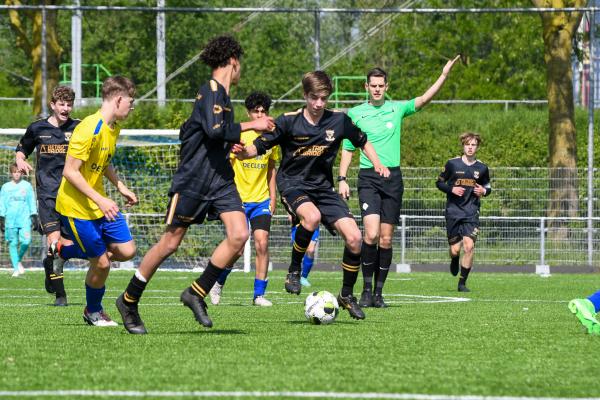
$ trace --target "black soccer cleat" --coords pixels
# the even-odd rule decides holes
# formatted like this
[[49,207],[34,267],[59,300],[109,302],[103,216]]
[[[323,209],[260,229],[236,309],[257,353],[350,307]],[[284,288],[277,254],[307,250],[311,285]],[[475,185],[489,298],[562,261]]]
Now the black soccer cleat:
[[122,293],[116,300],[116,306],[120,314],[121,314],[124,326],[129,333],[134,334],[146,334],[147,331],[138,311],[137,303],[133,305],[127,305],[124,300],[124,294]]
[[357,302],[356,297],[350,295],[342,297],[340,293],[337,297],[337,299],[339,306],[347,310],[352,318],[359,320],[365,319],[365,315]]
[[292,272],[287,274],[285,282],[285,290],[289,293],[299,295],[301,292],[300,272]]
[[207,313],[207,306],[204,300],[198,296],[192,293],[191,287],[187,287],[182,293],[180,297],[180,301],[186,306],[191,309],[193,313],[195,318],[199,323],[205,327],[210,328],[214,325],[213,324]]
[[66,294],[65,296],[60,296],[56,297],[54,304],[54,306],[68,306]]
[[457,276],[459,272],[459,258],[458,256],[456,257],[452,257],[451,260],[450,267],[450,271],[453,276]]
[[374,296],[373,303],[373,307],[378,308],[387,308],[387,304],[385,303],[382,295],[381,294],[377,294]]
[[372,294],[370,290],[363,290],[358,305],[363,308],[373,307],[374,306]]
[[468,288],[467,288],[465,284],[460,284],[459,282],[458,287],[458,292],[470,292],[472,291]]

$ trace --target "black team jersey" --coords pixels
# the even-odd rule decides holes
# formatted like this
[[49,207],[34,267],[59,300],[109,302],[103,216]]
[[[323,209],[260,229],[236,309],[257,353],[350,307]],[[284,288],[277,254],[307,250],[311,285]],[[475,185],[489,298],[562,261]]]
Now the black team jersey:
[[27,157],[36,149],[36,190],[38,198],[50,198],[55,199],[61,182],[68,146],[68,142],[75,128],[80,121],[69,118],[66,122],[59,127],[55,127],[46,119],[39,120],[29,125],[15,150],[24,153]]
[[265,132],[254,141],[259,155],[264,153],[269,149],[277,145],[281,145],[282,159],[276,177],[278,188],[282,192],[289,188],[298,187],[310,190],[311,188],[328,189],[334,186],[332,172],[333,164],[336,158],[338,150],[343,139],[348,139],[355,147],[362,148],[367,141],[366,135],[355,126],[347,115],[340,111],[325,110],[323,116],[316,125],[310,124],[303,115],[304,108],[294,112],[286,113],[277,118],[275,122],[276,127],[273,132]]
[[235,189],[234,178],[234,173],[229,159],[229,155],[232,144],[240,142],[241,127],[239,123],[234,123],[234,114],[230,99],[224,87],[215,80],[211,80],[200,87],[191,116],[181,127],[179,137],[181,142],[179,166],[173,177],[170,193],[180,193],[189,197],[201,200],[209,200],[222,197]]
[[[474,194],[474,190],[476,183],[486,188],[486,196],[491,193],[489,170],[485,164],[477,160],[471,165],[466,165],[460,156],[447,161],[443,171],[439,175],[436,185],[439,189],[447,194],[446,212],[446,217],[451,219],[469,221],[478,221],[480,205],[480,198]],[[453,186],[462,186],[465,190],[463,196],[456,196],[451,191]]]

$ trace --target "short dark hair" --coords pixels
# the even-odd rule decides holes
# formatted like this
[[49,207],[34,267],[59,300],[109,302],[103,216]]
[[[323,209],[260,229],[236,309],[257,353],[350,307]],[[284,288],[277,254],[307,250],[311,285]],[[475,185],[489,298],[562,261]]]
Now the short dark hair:
[[75,93],[71,87],[65,86],[58,86],[52,91],[50,102],[55,103],[58,101],[62,101],[66,103],[73,103],[75,97]]
[[332,92],[332,84],[330,78],[324,71],[318,70],[306,73],[303,78],[302,81],[303,90],[305,94],[311,93],[326,92],[329,96]]
[[367,83],[369,83],[371,77],[382,77],[384,78],[384,82],[387,83],[387,73],[382,69],[378,67],[376,67],[372,69],[367,73]]
[[204,63],[213,69],[216,69],[220,67],[225,67],[229,62],[230,58],[234,58],[240,60],[244,52],[238,41],[229,35],[222,35],[212,39],[207,43],[202,52],[200,57]]
[[19,171],[19,169],[16,163],[12,163],[11,165],[10,163],[9,169],[10,173],[13,173]]
[[102,100],[109,100],[116,96],[121,95],[127,95],[133,98],[135,95],[136,90],[135,85],[130,79],[122,76],[112,76],[104,80],[102,87]]
[[246,97],[245,102],[245,106],[248,111],[255,109],[260,106],[264,107],[265,113],[269,111],[271,104],[271,98],[266,94],[262,92],[255,91]]

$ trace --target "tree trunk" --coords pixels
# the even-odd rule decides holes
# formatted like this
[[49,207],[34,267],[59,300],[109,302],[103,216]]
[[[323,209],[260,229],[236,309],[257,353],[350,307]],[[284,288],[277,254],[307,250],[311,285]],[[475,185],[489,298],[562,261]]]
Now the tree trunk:
[[[42,95],[42,42],[41,38],[42,26],[42,12],[29,10],[10,10],[9,13],[11,27],[17,36],[16,45],[23,50],[27,58],[31,60],[33,80],[33,115],[40,116],[42,109],[41,99]],[[60,79],[60,73],[59,68],[61,56],[63,50],[59,44],[57,32],[57,11],[46,11],[46,41],[47,45],[46,49],[47,69],[47,86],[48,102],[53,89],[57,86]],[[58,3],[58,1],[50,0],[38,1],[38,4],[44,4],[49,5]],[[6,5],[15,4],[22,4],[17,0],[6,0]]]
[[[577,152],[571,63],[572,47],[573,38],[582,17],[582,13],[573,13],[557,12],[555,13],[541,13],[545,51],[544,57],[546,62],[547,92],[550,130],[549,135],[549,142],[550,193],[548,213],[548,217],[577,217],[578,206]],[[536,7],[552,7],[556,8],[585,6],[586,0],[532,0]],[[565,231],[559,228],[565,223],[550,222],[549,226],[559,227],[551,231],[554,238],[563,237]]]

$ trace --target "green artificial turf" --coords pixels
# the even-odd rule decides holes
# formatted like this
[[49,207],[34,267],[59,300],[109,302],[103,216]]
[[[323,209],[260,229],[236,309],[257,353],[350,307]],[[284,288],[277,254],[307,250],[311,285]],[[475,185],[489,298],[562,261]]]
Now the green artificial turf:
[[[128,335],[123,328],[100,328],[84,325],[81,315],[84,306],[83,271],[67,271],[65,279],[70,306],[63,308],[51,307],[53,297],[43,292],[43,272],[28,272],[21,278],[11,278],[8,272],[0,272],[0,397],[27,398],[25,391],[48,391],[38,396],[48,399],[78,398],[75,393],[58,394],[61,390],[161,392],[159,396],[145,393],[144,398],[179,398],[164,393],[200,391],[235,392],[245,398],[264,398],[259,392],[273,392],[271,398],[291,398],[282,392],[320,392],[364,394],[391,393],[467,396],[600,397],[597,368],[600,338],[586,334],[566,305],[571,298],[587,296],[600,288],[600,275],[554,275],[546,279],[533,275],[471,273],[468,284],[473,292],[466,294],[456,292],[456,278],[447,273],[391,274],[385,289],[388,309],[366,309],[367,320],[354,322],[344,310],[332,325],[314,326],[304,320],[303,301],[309,289],[297,297],[283,292],[284,272],[272,272],[267,296],[275,305],[271,308],[251,307],[253,275],[234,272],[225,286],[221,305],[208,307],[215,327],[205,330],[194,320],[191,311],[179,303],[179,293],[199,275],[193,272],[159,272],[146,290],[139,309],[150,334],[143,336]],[[126,286],[132,272],[114,270],[109,277],[104,305],[108,314],[121,323],[113,301]],[[312,272],[312,290],[328,290],[337,295],[341,282],[341,272]],[[358,297],[362,283],[360,278],[355,293]],[[87,398],[102,398],[99,391],[97,396],[87,393]]]

